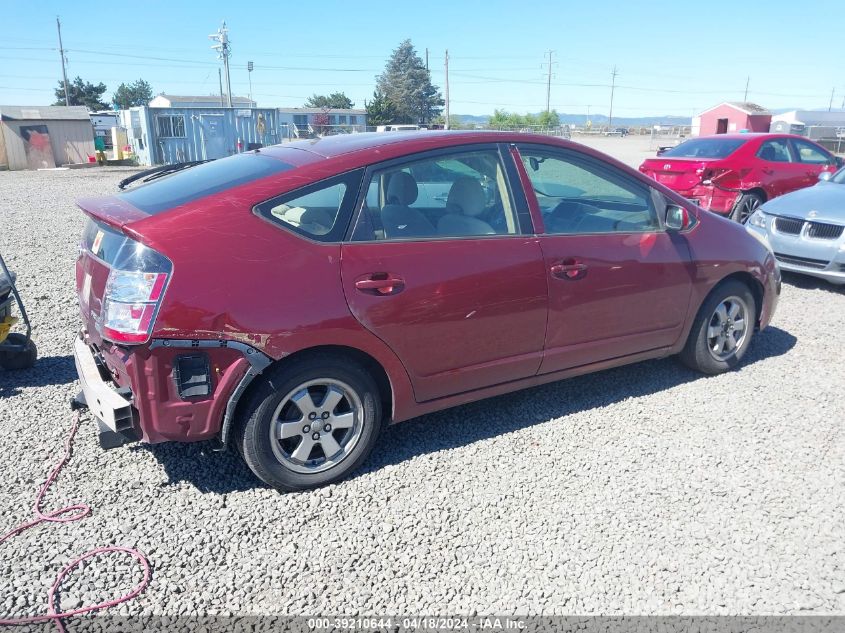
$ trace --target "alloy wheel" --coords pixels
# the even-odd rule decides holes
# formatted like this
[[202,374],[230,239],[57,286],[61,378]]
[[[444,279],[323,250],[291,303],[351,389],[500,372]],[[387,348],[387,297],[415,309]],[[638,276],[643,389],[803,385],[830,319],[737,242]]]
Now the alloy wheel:
[[360,439],[363,426],[364,412],[360,398],[350,386],[335,379],[321,378],[301,384],[286,395],[276,409],[270,429],[270,440],[274,455],[284,466],[298,473],[311,474],[322,472],[337,465],[348,456]]
[[738,219],[740,224],[745,224],[748,219],[761,204],[761,200],[755,196],[746,196],[741,205]]
[[713,358],[719,361],[725,361],[735,354],[737,349],[741,348],[748,334],[749,313],[747,304],[741,297],[731,296],[722,301],[717,307],[710,319],[707,332],[707,338],[708,348]]

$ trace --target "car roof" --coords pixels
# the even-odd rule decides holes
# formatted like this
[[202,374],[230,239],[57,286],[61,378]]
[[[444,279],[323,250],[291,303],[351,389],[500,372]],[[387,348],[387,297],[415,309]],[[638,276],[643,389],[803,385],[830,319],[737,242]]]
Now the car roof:
[[415,130],[413,131],[377,132],[342,134],[320,138],[295,141],[262,149],[261,153],[280,158],[280,150],[289,149],[302,150],[328,158],[365,150],[377,150],[378,148],[401,143],[411,146],[419,146],[419,150],[441,146],[473,142],[486,143],[512,142],[516,139],[523,141],[540,141],[548,143],[549,137],[534,137],[534,135],[492,131],[456,131],[434,130]]
[[765,138],[795,138],[808,140],[806,138],[798,135],[779,133],[757,132],[755,133],[738,133],[718,134],[706,135],[697,137],[693,137],[686,140],[720,138],[718,139],[741,140],[747,140]]

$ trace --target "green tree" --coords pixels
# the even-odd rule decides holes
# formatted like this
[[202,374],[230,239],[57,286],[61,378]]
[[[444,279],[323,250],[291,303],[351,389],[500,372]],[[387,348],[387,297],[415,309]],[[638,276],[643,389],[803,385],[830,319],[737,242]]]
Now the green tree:
[[149,83],[142,79],[136,81],[128,84],[122,83],[120,85],[114,93],[112,101],[119,109],[127,109],[131,107],[147,105],[153,99],[153,92]]
[[[450,115],[449,120],[449,128],[452,130],[466,129],[466,127],[458,116],[454,115]],[[441,114],[435,117],[432,121],[433,124],[438,125],[445,125],[445,116]]]
[[430,73],[425,67],[422,60],[416,52],[410,40],[406,38],[393,52],[386,64],[384,72],[377,77],[377,88],[396,108],[396,118],[393,123],[421,123],[426,124],[441,113],[444,102],[438,88],[432,84]]
[[560,126],[560,119],[558,114],[555,109],[548,112],[542,112],[536,117],[538,125],[548,128],[556,127]]
[[65,94],[63,81],[59,81],[55,93],[57,100],[54,105],[86,106],[91,111],[108,109],[108,104],[102,101],[102,97],[108,88],[102,83],[95,85],[88,82],[84,82],[78,75],[72,82],[68,82],[68,91],[69,103],[65,103]]
[[368,125],[375,126],[389,124],[398,122],[398,112],[396,106],[377,88],[374,92],[372,101],[368,102],[365,101],[365,106],[367,113],[367,121]]
[[343,92],[336,92],[327,96],[314,94],[305,102],[304,107],[315,108],[346,109],[353,109],[354,103]]

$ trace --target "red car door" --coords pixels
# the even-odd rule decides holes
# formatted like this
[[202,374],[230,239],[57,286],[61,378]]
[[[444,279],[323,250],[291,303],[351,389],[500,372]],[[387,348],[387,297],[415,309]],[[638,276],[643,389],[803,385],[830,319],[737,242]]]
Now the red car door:
[[546,373],[670,346],[676,342],[682,333],[688,309],[693,271],[689,249],[683,235],[664,232],[658,219],[657,203],[650,188],[617,168],[573,151],[550,150],[534,145],[519,146],[522,162],[543,219],[545,233],[540,237],[549,285],[549,315],[545,354],[540,373]]
[[361,323],[393,349],[407,370],[419,402],[535,375],[541,363],[547,315],[547,285],[542,253],[536,237],[521,234],[515,200],[496,146],[470,149],[455,149],[382,165],[369,170],[364,196],[350,239],[342,245],[341,262],[342,283],[350,310]]
[[802,172],[802,182],[801,187],[814,186],[818,181],[819,174],[824,171],[835,172],[837,168],[835,158],[823,148],[809,141],[798,139],[792,139],[791,142],[795,148]]

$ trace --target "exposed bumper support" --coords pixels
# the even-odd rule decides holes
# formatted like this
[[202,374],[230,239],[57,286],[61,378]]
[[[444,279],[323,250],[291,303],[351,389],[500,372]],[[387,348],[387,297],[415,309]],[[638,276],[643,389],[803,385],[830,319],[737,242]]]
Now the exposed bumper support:
[[133,430],[133,408],[130,401],[110,387],[102,377],[96,361],[91,350],[81,338],[76,338],[74,342],[74,358],[81,386],[84,402],[94,416],[111,432],[120,433]]

